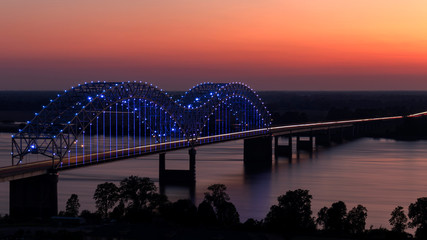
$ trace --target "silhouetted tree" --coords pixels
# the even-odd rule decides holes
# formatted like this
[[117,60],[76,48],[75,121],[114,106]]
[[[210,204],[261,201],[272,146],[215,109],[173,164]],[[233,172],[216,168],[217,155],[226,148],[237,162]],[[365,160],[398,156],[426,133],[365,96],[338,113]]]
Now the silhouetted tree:
[[171,204],[173,205],[171,205],[170,213],[169,213],[173,221],[185,225],[193,225],[196,221],[197,213],[197,209],[196,207],[191,200],[187,199],[181,199]]
[[230,200],[230,199],[229,195],[225,192],[227,188],[226,187],[224,184],[214,184],[206,188],[211,191],[210,192],[206,192],[205,195],[205,200],[210,203],[214,203],[213,204],[215,207],[220,205]]
[[66,204],[66,208],[65,215],[68,216],[73,217],[77,217],[79,213],[80,204],[79,202],[78,195],[74,194],[73,193],[67,201]]
[[322,226],[326,231],[326,227],[328,218],[327,213],[328,209],[325,205],[325,207],[321,208],[318,213],[317,216],[318,214],[318,216],[316,220],[316,224]]
[[123,200],[126,205],[127,202],[127,208],[130,209],[140,210],[148,208],[151,200],[157,189],[153,182],[148,178],[145,177],[143,178],[135,176],[130,176],[121,181],[119,190],[121,199]]
[[167,196],[162,194],[156,193],[152,193],[151,197],[149,199],[149,203],[147,207],[149,207],[147,209],[152,213],[154,213],[160,215],[165,214],[164,212],[168,210],[168,206],[171,204],[168,200]]
[[367,213],[367,209],[363,206],[362,205],[358,205],[358,206],[349,211],[347,215],[347,225],[348,229],[351,234],[360,234],[364,232],[366,224]]
[[334,202],[330,208],[324,207],[318,212],[318,217],[316,221],[319,225],[323,225],[324,229],[327,230],[338,232],[343,232],[345,228],[346,222],[346,213],[347,211],[345,203],[341,201],[337,201],[339,202]]
[[284,195],[279,196],[278,199],[279,205],[273,205],[270,210],[265,219],[265,223],[267,226],[276,230],[283,230],[287,232],[310,231],[315,229],[314,219],[311,216],[312,212],[311,207],[311,201],[312,197],[307,190],[298,189],[294,191],[289,191]]
[[239,215],[233,203],[229,202],[230,198],[226,192],[226,186],[222,184],[213,184],[207,188],[211,191],[205,193],[205,201],[210,204],[212,204],[214,208],[216,213],[216,217],[219,223],[225,225],[234,225],[240,223]]
[[211,204],[205,200],[199,204],[197,212],[197,217],[198,221],[202,224],[209,225],[213,225],[217,223],[217,218],[214,210]]
[[415,235],[417,239],[427,239],[427,197],[422,197],[424,198],[418,198],[416,203],[411,203],[409,207],[408,216],[411,220],[410,224],[409,222],[409,227],[413,228],[417,227],[417,229]]
[[112,208],[113,208],[119,199],[119,189],[114,183],[108,182],[104,182],[106,183],[100,184],[98,185],[95,191],[93,198],[94,199],[96,204],[97,210],[101,215],[104,219],[108,217],[108,211]]
[[225,202],[223,203],[217,207],[217,217],[219,222],[226,226],[235,225],[240,223],[240,218],[236,208],[234,204],[230,202]]
[[407,223],[408,219],[403,210],[403,208],[402,206],[398,206],[392,211],[391,216],[391,217],[389,220],[390,225],[392,225],[392,231],[399,232],[401,233],[404,232],[407,226]]
[[114,208],[110,214],[110,218],[115,219],[120,219],[124,216],[125,212],[125,206],[123,202],[123,201],[120,200],[118,205]]
[[130,176],[121,181],[119,189],[120,195],[120,200],[124,202],[125,208],[125,217],[128,221],[135,222],[135,221],[140,222],[141,221],[146,222],[151,220],[154,214],[161,214],[161,210],[167,205],[170,204],[168,201],[166,196],[157,193],[157,188],[154,183],[151,179],[145,177],[143,178],[135,176]]

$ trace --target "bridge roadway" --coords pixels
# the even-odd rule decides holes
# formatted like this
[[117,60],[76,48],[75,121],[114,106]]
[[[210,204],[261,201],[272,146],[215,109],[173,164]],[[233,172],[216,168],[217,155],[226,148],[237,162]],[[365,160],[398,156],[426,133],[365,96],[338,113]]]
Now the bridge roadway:
[[[70,160],[65,158],[62,163],[58,160],[52,161],[51,159],[35,162],[3,167],[0,168],[0,182],[9,181],[46,174],[55,167],[59,171],[98,164],[123,159],[132,158],[140,156],[176,150],[191,147],[191,144],[186,140],[182,140],[136,147],[110,151],[103,153],[96,153],[74,157]],[[305,133],[309,132],[329,129],[350,127],[356,124],[361,123],[390,120],[402,119],[406,117],[418,117],[427,115],[427,111],[406,116],[397,116],[338,121],[323,122],[313,123],[278,126],[247,131],[231,133],[199,138],[193,142],[192,146],[200,146],[222,142],[234,140],[251,138],[270,135],[277,136],[289,134]]]

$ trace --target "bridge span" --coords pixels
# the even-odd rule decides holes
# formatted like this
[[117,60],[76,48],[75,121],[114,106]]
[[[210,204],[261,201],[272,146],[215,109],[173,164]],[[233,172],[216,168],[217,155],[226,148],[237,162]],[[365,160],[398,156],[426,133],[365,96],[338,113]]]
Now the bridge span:
[[[296,148],[311,152],[315,143],[328,145],[333,141],[340,141],[347,136],[351,137],[360,136],[380,125],[409,117],[425,116],[427,112],[419,113],[407,116],[398,116],[277,126],[272,125],[270,115],[264,104],[255,91],[245,84],[239,83],[205,83],[197,85],[178,97],[172,97],[162,90],[150,84],[139,82],[123,82],[119,83],[101,82],[91,82],[66,90],[42,109],[25,127],[12,136],[11,166],[0,168],[0,181],[10,181],[10,214],[17,217],[30,216],[46,217],[57,213],[57,184],[59,171],[151,154],[159,154],[159,178],[161,182],[182,180],[188,182],[195,181],[196,147],[228,141],[244,139],[244,164],[271,164],[273,151],[277,155],[292,155],[293,136],[296,136]],[[189,170],[169,170],[165,168],[165,152],[189,148]],[[282,136],[288,137],[288,145],[281,146],[278,139]]]

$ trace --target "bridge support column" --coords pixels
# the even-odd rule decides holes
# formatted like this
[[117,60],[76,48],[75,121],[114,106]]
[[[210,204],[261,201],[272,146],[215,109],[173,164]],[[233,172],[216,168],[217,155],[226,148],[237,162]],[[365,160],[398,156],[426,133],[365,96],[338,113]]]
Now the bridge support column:
[[191,183],[195,182],[196,178],[195,166],[196,162],[196,151],[194,148],[190,148],[192,149],[189,149],[189,169],[187,170],[172,170],[166,169],[166,153],[160,153],[159,156],[159,181],[161,184],[166,183],[182,184]]
[[57,193],[57,188],[58,176],[57,172],[53,172],[47,174],[21,179],[10,181],[10,214],[11,218],[18,219],[47,218],[57,215],[58,208]]
[[275,156],[284,156],[291,157],[292,155],[292,135],[289,135],[288,137],[287,135],[288,145],[279,145],[279,143],[278,142],[280,137],[283,137],[281,136],[276,136],[274,137],[275,141]]
[[261,136],[263,137],[259,137],[247,139],[244,140],[244,160],[245,164],[254,164],[271,165],[272,159],[272,137],[270,136]]
[[[313,136],[311,133],[310,136],[309,135],[308,140],[302,140],[302,136],[297,136],[297,151],[303,150],[307,151],[311,153],[313,152]],[[303,137],[306,138],[308,137]]]
[[166,157],[164,152],[159,154],[159,183],[160,193],[166,194],[165,190],[168,185],[173,186],[188,187],[189,191],[189,195],[190,199],[194,202],[195,198],[195,190],[196,174],[195,170],[196,158],[196,150],[192,147],[189,151],[189,170],[166,170]]
[[166,155],[165,157],[166,153],[164,152],[163,152],[159,154],[159,180],[161,180],[165,177],[164,174],[165,176],[166,166]]
[[192,148],[190,148],[189,151],[189,174],[192,182],[195,182],[196,178],[196,168],[195,170],[196,164],[196,149]]

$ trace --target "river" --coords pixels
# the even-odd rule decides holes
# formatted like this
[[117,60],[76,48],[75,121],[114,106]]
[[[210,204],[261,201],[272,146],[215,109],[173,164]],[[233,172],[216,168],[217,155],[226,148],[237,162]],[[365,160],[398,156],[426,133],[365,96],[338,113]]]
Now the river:
[[[384,139],[363,138],[317,151],[311,156],[302,153],[298,159],[295,155],[291,161],[287,158],[274,159],[271,168],[249,173],[245,172],[243,161],[243,141],[241,140],[201,147],[197,148],[196,179],[196,188],[195,199],[197,204],[203,200],[203,194],[208,186],[215,183],[225,184],[232,201],[236,206],[242,222],[251,217],[260,220],[264,218],[272,205],[277,203],[277,197],[289,190],[308,189],[313,196],[312,204],[313,216],[317,216],[319,209],[340,200],[345,202],[348,210],[360,203],[368,209],[367,228],[371,226],[390,228],[388,221],[391,211],[398,205],[403,206],[406,213],[408,205],[420,197],[427,196],[427,141],[399,141]],[[79,195],[81,210],[86,209],[93,211],[95,207],[92,197],[97,184],[109,181],[117,183],[124,178],[131,175],[151,178],[158,184],[158,155],[148,156],[60,172],[58,187],[58,198],[59,210],[65,210],[65,203],[72,193]],[[171,169],[188,169],[187,150],[166,153],[166,168]],[[1,166],[10,165],[10,134],[0,133],[0,156]],[[189,197],[189,189],[185,187],[166,187],[166,193],[171,201]],[[9,183],[0,183],[0,211],[2,215],[8,212],[8,193]]]

